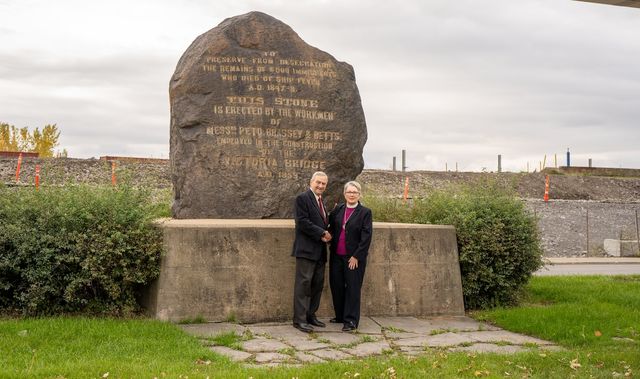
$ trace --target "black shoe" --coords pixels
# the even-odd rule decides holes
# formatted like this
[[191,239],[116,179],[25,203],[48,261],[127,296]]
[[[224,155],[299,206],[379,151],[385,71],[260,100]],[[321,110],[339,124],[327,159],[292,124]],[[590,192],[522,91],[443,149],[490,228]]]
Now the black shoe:
[[353,323],[349,322],[345,323],[344,324],[342,330],[344,332],[348,332],[356,330],[357,328]]
[[341,320],[336,317],[329,319],[330,324],[331,323],[343,323],[343,320]]
[[306,333],[310,333],[314,331],[313,327],[310,325],[306,323],[298,323],[294,322],[293,325],[295,328],[301,331]]
[[314,317],[312,318],[308,318],[307,320],[308,324],[319,327],[324,327],[327,325],[316,318],[318,317]]

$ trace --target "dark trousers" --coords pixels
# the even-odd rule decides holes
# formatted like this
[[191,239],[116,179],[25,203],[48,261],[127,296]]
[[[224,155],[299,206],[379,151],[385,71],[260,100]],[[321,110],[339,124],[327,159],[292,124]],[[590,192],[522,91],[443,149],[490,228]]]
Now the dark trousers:
[[351,322],[357,327],[359,323],[360,315],[361,291],[366,265],[366,261],[358,261],[358,267],[354,270],[350,270],[348,266],[348,257],[335,254],[331,254],[330,261],[330,286],[332,295],[335,314],[336,318],[345,323]]
[[324,285],[325,261],[315,261],[303,258],[296,258],[296,267],[294,291],[294,310],[293,323],[307,323],[310,317],[315,317],[315,314],[319,307],[320,299]]

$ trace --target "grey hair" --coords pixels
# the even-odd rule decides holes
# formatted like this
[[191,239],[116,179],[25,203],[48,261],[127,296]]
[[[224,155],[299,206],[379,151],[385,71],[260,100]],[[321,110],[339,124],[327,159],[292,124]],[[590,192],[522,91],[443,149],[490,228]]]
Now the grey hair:
[[315,172],[314,172],[311,178],[311,182],[312,181],[317,177],[319,176],[323,177],[327,177],[328,179],[328,175],[325,172],[319,171]]
[[348,187],[350,186],[354,187],[359,191],[357,192],[361,192],[361,185],[356,181],[348,181],[344,186],[344,192],[346,193]]

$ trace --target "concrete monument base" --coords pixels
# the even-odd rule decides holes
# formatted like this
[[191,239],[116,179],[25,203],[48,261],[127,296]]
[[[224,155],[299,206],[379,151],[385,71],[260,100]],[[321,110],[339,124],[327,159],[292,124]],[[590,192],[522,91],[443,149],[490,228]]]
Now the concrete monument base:
[[[162,222],[166,255],[162,257],[160,277],[150,286],[142,301],[155,318],[176,321],[201,317],[209,321],[236,320],[245,323],[290,320],[292,315],[295,258],[290,256],[294,234],[294,220],[239,220],[199,219],[181,220],[173,219]],[[374,223],[372,244],[369,252],[362,297],[362,314],[369,316],[405,316],[464,315],[464,309],[455,228],[450,226],[383,223]],[[333,316],[328,276],[318,317]]]

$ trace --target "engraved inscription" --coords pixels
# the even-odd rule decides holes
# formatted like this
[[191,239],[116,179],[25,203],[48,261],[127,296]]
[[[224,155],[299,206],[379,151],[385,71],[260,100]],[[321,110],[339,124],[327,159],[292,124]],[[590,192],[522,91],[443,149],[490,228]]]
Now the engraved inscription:
[[276,58],[277,52],[263,52],[262,56],[252,58],[231,56],[207,56],[202,64],[202,71],[219,76],[222,81],[236,81],[249,83],[248,91],[259,92],[265,91],[272,92],[287,92],[294,93],[299,92],[300,87],[306,87],[317,88],[323,85],[324,80],[337,78],[337,73],[334,64],[328,61],[324,62],[291,58]]
[[292,57],[280,57],[277,51],[265,51],[253,57],[225,56],[206,56],[201,66],[206,75],[214,75],[223,82],[239,82],[241,86],[233,85],[233,93],[225,94],[223,103],[211,104],[212,121],[206,128],[206,134],[212,143],[219,146],[236,146],[237,155],[226,154],[219,163],[223,168],[250,170],[259,178],[297,179],[298,173],[303,170],[325,170],[327,161],[322,160],[304,159],[313,151],[332,151],[337,141],[342,141],[342,132],[304,130],[282,126],[293,121],[321,124],[336,121],[336,112],[321,103],[319,99],[309,96],[305,88],[315,91],[337,77],[336,67],[329,61],[317,61]]

